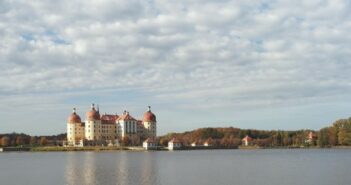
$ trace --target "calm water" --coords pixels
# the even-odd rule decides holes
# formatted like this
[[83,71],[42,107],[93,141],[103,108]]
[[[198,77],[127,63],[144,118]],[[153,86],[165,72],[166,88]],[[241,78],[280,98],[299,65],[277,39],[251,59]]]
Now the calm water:
[[300,150],[229,150],[158,152],[68,152],[46,153],[0,153],[0,184],[7,185],[61,185],[65,184],[74,185],[82,184],[91,185],[107,185],[126,184],[135,185],[139,184],[148,185],[177,185],[181,184],[204,185],[317,185],[346,185],[351,184],[351,150],[344,149],[336,150],[313,150]]

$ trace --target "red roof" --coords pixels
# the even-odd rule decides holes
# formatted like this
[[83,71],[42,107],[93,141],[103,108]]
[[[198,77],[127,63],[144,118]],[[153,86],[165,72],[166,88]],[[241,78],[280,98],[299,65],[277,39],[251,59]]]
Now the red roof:
[[156,143],[156,140],[153,138],[148,138],[143,142],[150,143]]
[[156,116],[150,111],[148,111],[144,113],[143,120],[145,122],[156,122]]
[[247,140],[248,141],[252,141],[252,138],[251,137],[247,135],[248,136],[246,136],[242,139],[243,141]]
[[77,114],[75,113],[77,112],[73,112],[68,118],[68,123],[81,123],[81,119],[79,115]]
[[118,115],[115,115],[105,114],[100,117],[102,118],[100,118],[103,124],[112,124],[116,123],[117,118],[118,120]]
[[98,110],[97,112],[94,106],[94,104],[92,104],[91,110],[86,113],[86,119],[89,120],[100,120],[100,115]]
[[313,132],[309,132],[308,137],[308,139],[313,139],[317,138],[317,134]]
[[151,111],[151,107],[149,105],[148,107],[148,111],[144,113],[143,120],[145,122],[156,122],[156,118],[155,113],[154,115]]
[[177,138],[173,138],[168,142],[177,143],[181,143]]
[[118,116],[117,121],[121,120],[128,121],[126,120],[133,121],[138,121],[127,112],[125,113],[119,117]]

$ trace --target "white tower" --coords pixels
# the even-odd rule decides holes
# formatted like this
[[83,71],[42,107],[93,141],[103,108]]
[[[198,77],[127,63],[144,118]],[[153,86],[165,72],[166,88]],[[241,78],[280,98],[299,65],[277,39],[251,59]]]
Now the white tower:
[[91,105],[91,110],[86,113],[85,132],[85,139],[92,141],[102,140],[101,122],[99,113],[95,108],[94,104]]
[[80,116],[76,113],[76,108],[73,108],[73,110],[72,114],[68,117],[67,126],[67,137],[68,145],[76,145],[80,140],[84,139],[84,127],[81,121],[81,120]]
[[148,106],[148,108],[147,112],[144,113],[143,120],[143,124],[146,131],[146,137],[155,137],[157,136],[156,129],[157,131],[156,124],[156,118],[155,114],[151,112],[151,106]]

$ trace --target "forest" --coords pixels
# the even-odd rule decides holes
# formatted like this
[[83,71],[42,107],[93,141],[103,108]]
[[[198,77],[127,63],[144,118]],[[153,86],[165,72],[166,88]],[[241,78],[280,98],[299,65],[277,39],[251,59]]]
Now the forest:
[[[252,138],[252,145],[262,147],[309,147],[316,146],[321,147],[344,146],[351,146],[351,118],[346,119],[341,119],[336,121],[329,127],[322,128],[318,131],[308,130],[284,131],[285,130],[269,130],[243,129],[231,127],[227,128],[200,128],[192,131],[181,133],[172,133],[159,137],[159,141],[161,145],[166,146],[169,140],[176,138],[181,141],[183,145],[189,145],[194,142],[201,143],[208,141],[213,142],[210,144],[226,147],[230,147],[237,146],[242,144],[242,138],[248,136]],[[308,135],[313,132],[313,139],[309,141]]]
[[[180,133],[171,133],[157,137],[159,145],[166,146],[171,139],[175,138],[182,142],[183,145],[188,146],[194,142],[201,144],[208,141],[211,145],[225,147],[235,147],[242,144],[242,138],[248,136],[252,138],[251,144],[254,146],[263,147],[322,147],[345,146],[351,146],[351,118],[346,119],[341,119],[334,122],[331,126],[323,128],[317,131],[311,130],[297,130],[293,131],[275,130],[240,129],[240,128],[229,127],[225,128],[201,128],[191,131]],[[35,146],[58,145],[62,145],[62,141],[66,139],[66,133],[49,136],[32,136],[21,133],[12,133],[8,134],[0,134],[0,146],[4,147],[9,146]],[[133,144],[128,142],[127,140],[122,140],[122,144],[126,146]],[[313,139],[309,140],[309,133],[313,133]]]
[[20,133],[11,133],[7,134],[0,134],[0,146],[4,147],[13,146],[18,146],[16,147],[25,146],[37,146],[56,145],[62,145],[62,140],[66,140],[66,135],[65,133],[56,135],[48,136],[31,136],[26,134]]

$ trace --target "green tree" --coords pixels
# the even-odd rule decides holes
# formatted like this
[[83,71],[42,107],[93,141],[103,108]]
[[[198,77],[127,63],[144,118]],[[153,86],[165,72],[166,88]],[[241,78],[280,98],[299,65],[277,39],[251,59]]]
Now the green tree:
[[319,131],[318,136],[318,144],[320,147],[324,147],[328,145],[329,145],[328,140],[328,128],[323,128]]
[[47,140],[46,137],[41,137],[40,140],[40,144],[41,146],[45,146],[47,144]]
[[337,129],[334,127],[329,127],[328,130],[328,143],[332,146],[333,146],[337,145],[338,141],[336,140],[338,140],[337,135]]
[[35,137],[33,136],[31,137],[30,138],[30,143],[28,143],[32,146],[36,145],[37,141]]

